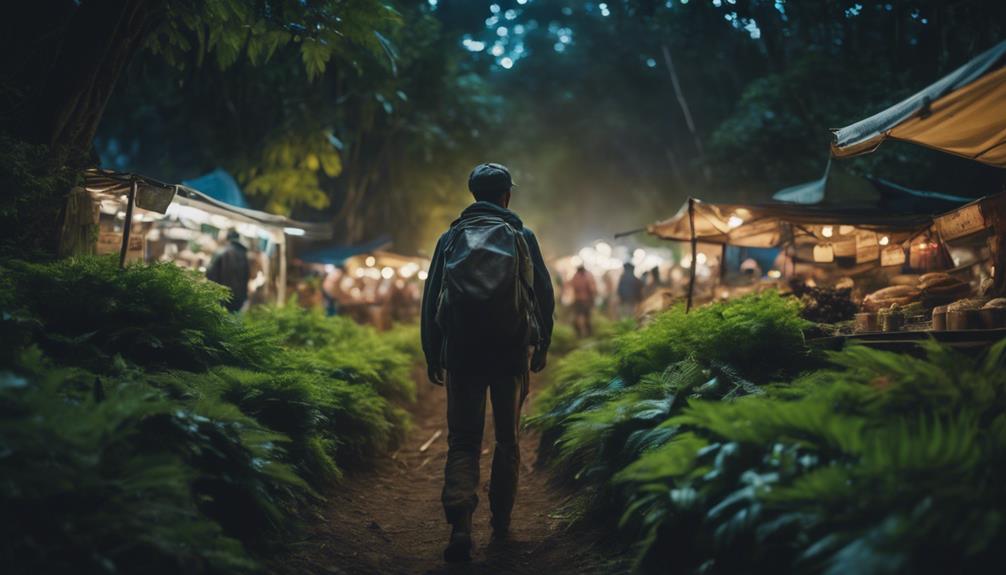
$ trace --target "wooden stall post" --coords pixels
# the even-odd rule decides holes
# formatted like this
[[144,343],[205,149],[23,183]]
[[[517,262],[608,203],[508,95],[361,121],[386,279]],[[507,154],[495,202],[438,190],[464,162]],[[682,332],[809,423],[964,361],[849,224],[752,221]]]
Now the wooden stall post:
[[133,179],[128,193],[122,242],[120,252],[120,259],[119,263],[120,269],[124,268],[129,246],[130,232],[131,232],[133,211],[138,184],[137,180]]
[[690,276],[687,296],[686,313],[692,309],[694,289],[696,280],[697,256],[697,241],[695,225],[694,208],[694,198],[688,198],[688,209],[690,229],[691,259]]

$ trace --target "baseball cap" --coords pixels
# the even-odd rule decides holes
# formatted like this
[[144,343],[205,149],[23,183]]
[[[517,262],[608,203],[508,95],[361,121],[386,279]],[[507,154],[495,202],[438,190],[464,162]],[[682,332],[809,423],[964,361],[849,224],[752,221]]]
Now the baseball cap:
[[476,166],[472,171],[469,177],[468,184],[468,188],[473,194],[502,192],[515,188],[510,172],[505,166],[495,163],[484,163]]

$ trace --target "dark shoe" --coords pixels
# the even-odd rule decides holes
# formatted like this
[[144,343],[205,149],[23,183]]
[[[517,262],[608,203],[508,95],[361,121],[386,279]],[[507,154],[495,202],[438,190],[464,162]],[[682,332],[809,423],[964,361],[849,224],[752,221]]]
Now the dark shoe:
[[448,546],[445,549],[443,555],[445,561],[450,563],[471,561],[472,539],[469,531],[462,531],[455,528],[452,532]]
[[490,524],[493,530],[492,538],[496,540],[505,540],[509,537],[510,517],[502,518],[497,518],[495,517],[491,519]]

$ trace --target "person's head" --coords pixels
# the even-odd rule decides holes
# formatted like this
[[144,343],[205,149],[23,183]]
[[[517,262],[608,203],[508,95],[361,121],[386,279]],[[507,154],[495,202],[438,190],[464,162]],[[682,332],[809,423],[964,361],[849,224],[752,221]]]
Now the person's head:
[[580,274],[586,273],[586,269],[585,266],[581,265],[579,267],[578,265],[576,272]]
[[514,187],[510,172],[505,166],[495,163],[484,163],[476,166],[470,174],[468,181],[468,188],[477,201],[485,201],[504,207],[508,207],[511,196],[511,191]]
[[631,262],[625,262],[623,266],[624,270],[629,271],[634,271],[634,264]]
[[234,229],[232,229],[227,232],[227,236],[226,236],[228,241],[236,242],[240,240],[240,234]]

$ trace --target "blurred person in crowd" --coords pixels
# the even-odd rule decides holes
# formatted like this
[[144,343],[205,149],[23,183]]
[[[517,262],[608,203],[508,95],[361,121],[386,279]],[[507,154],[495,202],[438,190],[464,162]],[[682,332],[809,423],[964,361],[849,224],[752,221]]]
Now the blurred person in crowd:
[[740,270],[742,275],[745,279],[745,283],[751,284],[756,282],[761,279],[763,273],[761,268],[757,261],[752,258],[746,258],[740,265]]
[[603,301],[603,306],[604,312],[609,320],[616,320],[618,315],[617,280],[617,275],[616,270],[608,270],[603,274],[602,279],[604,288]]
[[224,286],[230,290],[231,297],[224,305],[229,312],[237,312],[241,310],[248,296],[248,285],[250,277],[250,268],[247,249],[240,241],[240,236],[236,230],[230,230],[227,234],[227,243],[215,253],[207,269],[206,276],[209,280]]
[[339,309],[347,295],[342,291],[341,283],[346,271],[340,266],[333,266],[331,270],[326,274],[321,286],[327,316],[339,315]]
[[509,170],[498,163],[476,165],[469,177],[468,186],[475,200],[438,240],[423,297],[421,331],[430,382],[447,387],[448,450],[441,501],[452,533],[443,555],[447,562],[470,561],[472,549],[472,515],[478,503],[479,479],[487,391],[492,403],[495,446],[488,492],[494,541],[507,539],[520,471],[519,425],[521,408],[529,389],[529,372],[544,370],[553,327],[554,299],[553,285],[535,236],[508,207],[514,187]]
[[569,283],[573,296],[572,306],[574,315],[573,321],[578,337],[589,337],[592,333],[591,316],[597,294],[597,287],[593,275],[588,272],[582,264],[577,269]]
[[636,308],[642,299],[643,293],[643,283],[635,274],[635,266],[630,262],[626,262],[623,267],[623,271],[619,281],[617,290],[620,303],[620,314],[622,318],[630,317],[634,317]]

